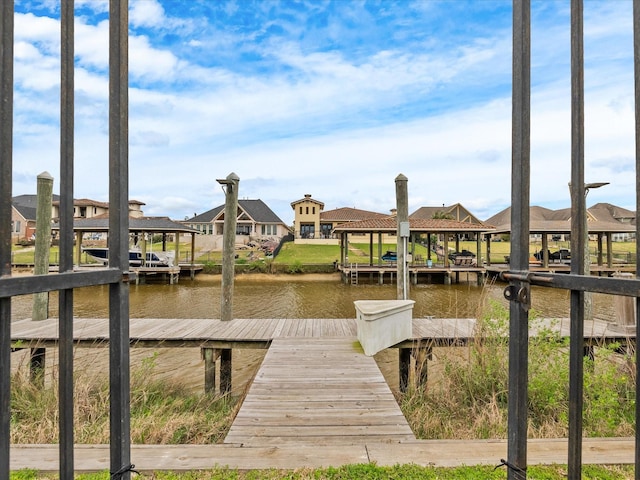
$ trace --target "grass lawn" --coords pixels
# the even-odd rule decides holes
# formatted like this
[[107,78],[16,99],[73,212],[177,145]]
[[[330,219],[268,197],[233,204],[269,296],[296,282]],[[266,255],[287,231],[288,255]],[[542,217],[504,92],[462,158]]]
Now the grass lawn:
[[319,245],[303,244],[297,245],[292,242],[288,242],[284,244],[279,253],[274,259],[274,263],[286,264],[290,264],[297,261],[306,264],[329,264],[340,260],[340,249],[339,245]]
[[[340,245],[328,245],[296,244],[292,242],[286,242],[273,262],[279,264],[330,264],[340,260]],[[625,263],[634,263],[636,251],[636,242],[612,242],[612,251],[615,260]],[[349,243],[348,263],[368,264],[370,260],[369,251],[370,243]],[[12,245],[12,263],[25,264],[34,264],[34,247],[24,247]],[[491,263],[505,263],[505,257],[510,254],[510,241],[491,242]],[[216,251],[202,253],[195,252],[196,262],[210,262],[216,264],[220,264],[222,260],[222,251]],[[419,243],[413,246],[416,258],[427,258],[427,248]],[[462,241],[458,243],[460,251],[465,249],[476,252],[476,241]],[[549,242],[549,249],[553,252],[561,248],[570,248],[570,242]],[[50,252],[50,264],[57,264],[59,259],[59,247],[53,246]],[[250,250],[237,250],[238,259],[253,261]],[[591,241],[589,247],[591,254],[592,262],[596,263],[597,241]],[[531,255],[541,250],[541,242],[532,242],[528,248]],[[180,244],[181,259],[185,260],[185,254],[190,252],[190,244]],[[382,254],[390,250],[397,251],[397,244],[382,244]],[[378,260],[378,244],[373,243],[373,260],[376,264]],[[147,247],[147,251],[157,251],[162,249],[162,245],[158,243]],[[486,242],[481,245],[483,260],[486,255]],[[94,263],[88,256],[83,255],[82,262]],[[449,242],[449,247],[452,252],[455,247],[455,242]],[[606,256],[606,242],[603,242],[603,249]],[[166,245],[169,250],[173,250],[173,245]]]
[[[169,480],[274,480],[280,479],[297,480],[413,480],[417,478],[428,480],[457,479],[474,480],[500,480],[508,477],[505,468],[496,468],[492,466],[468,466],[452,468],[424,467],[413,465],[398,465],[391,467],[385,467],[368,464],[357,464],[344,466],[313,469],[285,470],[264,470],[244,471],[222,468],[212,470],[175,473],[171,472],[157,472],[131,477],[140,479]],[[592,479],[605,480],[624,480],[633,478],[633,466],[604,466],[584,465],[582,469],[582,478],[588,480]],[[527,476],[532,479],[561,480],[567,478],[567,467],[562,465],[544,466],[530,465],[527,470]],[[10,480],[57,480],[57,475],[40,474],[30,469],[11,473]],[[77,474],[77,480],[109,480],[110,476],[108,472]]]

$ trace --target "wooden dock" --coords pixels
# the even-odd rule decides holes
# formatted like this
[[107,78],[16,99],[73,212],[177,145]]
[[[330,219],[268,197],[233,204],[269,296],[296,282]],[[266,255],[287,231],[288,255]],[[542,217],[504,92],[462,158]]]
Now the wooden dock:
[[[358,351],[355,319],[235,319],[228,322],[212,319],[130,319],[131,347],[191,347],[213,352],[236,348],[270,348],[223,445],[132,445],[131,458],[139,472],[163,470],[182,471],[226,466],[239,469],[288,469],[324,467],[360,463],[374,463],[378,465],[414,464],[427,466],[498,465],[507,455],[507,440],[415,440],[374,360]],[[401,371],[403,355],[409,355],[421,346],[462,346],[474,341],[475,319],[413,319],[413,338],[394,346],[400,353]],[[633,464],[635,457],[635,441],[631,438],[583,439],[583,464]],[[57,318],[36,322],[27,320],[11,323],[12,346],[17,349],[36,347],[57,348],[58,324]],[[30,468],[45,472],[59,470],[58,445],[11,445],[11,470]],[[564,464],[567,460],[567,439],[537,439],[528,441],[528,464]],[[108,319],[76,319],[74,323],[74,342],[80,347],[105,347],[108,343]],[[109,447],[105,445],[77,445],[75,451],[75,471],[81,472],[109,469]],[[617,331],[609,323],[597,321],[585,324],[585,345],[601,344],[610,341],[635,342],[635,336]],[[548,321],[562,336],[568,335],[568,320]]]
[[303,338],[290,337],[274,339],[224,442],[246,446],[317,445],[348,445],[374,443],[399,443],[416,440],[391,391],[373,358],[365,356],[356,338],[345,337]]
[[[227,444],[205,445],[131,445],[131,460],[138,472],[171,471],[178,472],[204,470],[221,467],[243,470],[268,469],[289,469],[314,468],[370,463],[380,466],[390,466],[408,464],[437,467],[449,467],[479,465],[498,466],[501,459],[507,458],[507,441],[503,439],[488,440],[420,440],[399,444],[374,443],[355,445],[292,445],[251,447]],[[634,464],[635,442],[633,438],[583,438],[582,464],[604,464],[609,465]],[[55,472],[59,470],[59,445],[12,445],[10,453],[10,470],[34,469],[40,472]],[[552,439],[529,439],[527,443],[527,461],[529,465],[566,465],[568,452],[567,438]],[[74,450],[75,473],[85,472],[108,471],[110,464],[108,445],[77,445]]]
[[[226,322],[218,319],[179,319],[131,318],[130,323],[131,348],[197,348],[201,350],[204,361],[205,390],[211,391],[218,385],[221,391],[230,391],[231,351],[235,349],[267,349],[275,338],[357,337],[356,319],[234,319]],[[411,358],[428,358],[431,348],[445,346],[464,346],[476,339],[476,319],[413,318],[412,338],[392,346],[399,351],[399,388],[402,392],[409,383]],[[58,348],[58,319],[52,318],[40,321],[24,320],[11,323],[11,340],[13,349],[43,348]],[[585,322],[584,331],[585,355],[593,355],[593,347],[605,343],[619,342],[624,345],[635,342],[635,332],[630,333],[607,322],[596,320]],[[109,339],[108,318],[77,318],[74,322],[74,345],[87,348],[106,347]],[[569,319],[548,319],[541,321],[540,325],[558,331],[562,337],[569,337]],[[422,366],[416,377],[426,382],[428,362],[417,362]],[[536,330],[532,329],[530,335],[536,335]],[[216,382],[216,371],[221,376]]]

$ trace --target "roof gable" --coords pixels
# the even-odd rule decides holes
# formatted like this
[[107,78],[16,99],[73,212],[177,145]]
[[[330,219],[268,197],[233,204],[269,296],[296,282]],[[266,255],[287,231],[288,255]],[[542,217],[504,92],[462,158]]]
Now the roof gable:
[[36,221],[36,215],[37,209],[34,207],[14,204],[13,207],[25,221]]
[[448,217],[451,219],[462,222],[482,224],[482,221],[473,215],[470,211],[460,204],[458,203],[449,206],[435,207],[421,207],[409,216],[410,219],[430,219]]
[[[262,200],[252,200],[244,199],[238,201],[238,218],[247,221],[254,221],[258,223],[264,223],[285,224]],[[225,205],[223,204],[208,211],[193,217],[184,221],[186,223],[210,223],[216,221],[220,221],[224,219],[224,215]]]
[[293,210],[294,208],[295,210],[296,205],[300,203],[309,202],[314,203],[320,206],[320,210],[324,210],[324,203],[320,201],[313,199],[310,194],[306,194],[304,198],[295,201],[290,204]]

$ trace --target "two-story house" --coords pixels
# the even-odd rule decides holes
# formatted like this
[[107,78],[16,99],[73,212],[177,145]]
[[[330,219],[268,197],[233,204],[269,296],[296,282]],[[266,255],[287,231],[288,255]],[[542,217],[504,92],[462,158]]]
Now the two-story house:
[[336,244],[340,241],[333,233],[333,229],[338,226],[350,222],[386,218],[390,215],[347,207],[342,207],[324,212],[324,203],[313,198],[311,194],[305,194],[303,199],[292,202],[291,206],[294,211],[294,232],[295,243],[317,243]]

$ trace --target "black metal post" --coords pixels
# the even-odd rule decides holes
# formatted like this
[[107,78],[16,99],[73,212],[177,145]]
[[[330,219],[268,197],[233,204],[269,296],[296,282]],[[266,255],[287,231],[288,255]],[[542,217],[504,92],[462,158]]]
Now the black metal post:
[[[512,228],[511,241],[511,269],[523,272],[528,271],[530,164],[530,0],[513,0],[513,59],[512,126],[512,198],[511,221]],[[527,282],[516,280],[510,280],[510,288],[518,295],[513,295],[510,301],[509,370],[508,425],[508,478],[512,480],[521,479],[526,476],[527,460],[528,328],[528,307],[530,288]]]
[[[109,232],[109,266],[119,269],[126,276],[129,269],[128,240],[129,220],[128,215],[128,0],[111,0],[109,16],[109,156],[110,187]],[[113,478],[130,480],[130,363],[129,340],[129,286],[124,280],[110,285],[110,314],[109,329],[110,341],[109,345],[110,357],[110,467]]]
[[[13,54],[14,32],[14,5],[13,0],[0,1],[0,277],[11,276],[11,224],[13,132]],[[11,330],[11,298],[0,298],[0,478],[9,478],[10,466],[10,421],[11,417],[10,404],[11,372],[10,366],[11,344],[10,336]]]
[[[59,272],[71,272],[73,268],[73,249],[74,243],[73,220],[74,137],[74,0],[62,0],[61,5],[61,83],[60,172],[60,244]],[[74,479],[74,437],[73,430],[74,420],[73,381],[74,364],[73,357],[73,289],[64,289],[59,291],[59,354],[60,360],[59,383],[60,444],[59,448],[60,470],[60,479]]]
[[[571,221],[572,225],[571,248],[572,252],[584,252],[586,235],[586,207],[584,173],[584,77],[583,54],[583,15],[582,0],[571,0],[571,132]],[[568,478],[577,480],[581,478],[582,448],[583,380],[583,346],[585,303],[585,291],[571,290],[570,311],[570,355],[568,442]],[[584,275],[585,271],[585,263],[584,254],[573,255],[570,273]]]
[[[635,167],[637,176],[640,171],[640,0],[633,0],[633,27],[634,49],[634,77],[635,99],[635,147],[636,158]],[[635,410],[635,420],[636,424],[635,433],[635,479],[640,480],[640,429],[638,425],[638,420],[640,417],[640,402],[636,401]],[[636,189],[636,243],[640,238],[640,190]],[[640,332],[640,297],[636,297],[636,332]],[[637,267],[640,263],[640,250],[636,248],[636,279],[640,280],[640,271]],[[636,347],[636,379],[640,378],[640,356]],[[640,398],[640,383],[636,381],[636,399]],[[610,242],[610,234],[607,235],[607,245],[609,248]],[[608,257],[610,258],[610,251],[607,247]]]

